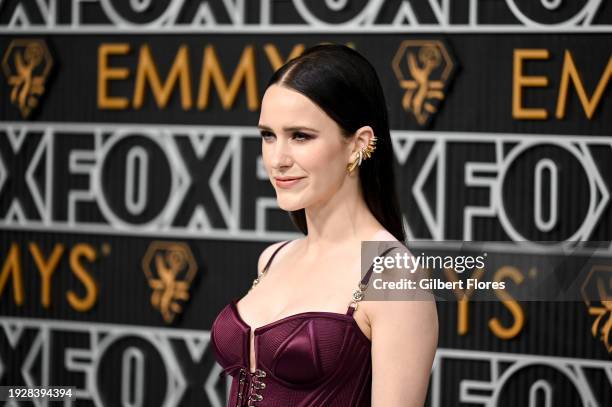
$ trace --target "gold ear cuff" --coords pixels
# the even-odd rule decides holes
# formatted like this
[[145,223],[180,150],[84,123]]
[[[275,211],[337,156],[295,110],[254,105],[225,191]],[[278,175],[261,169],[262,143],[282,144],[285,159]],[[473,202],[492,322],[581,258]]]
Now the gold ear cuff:
[[359,151],[357,156],[353,162],[347,165],[347,171],[350,175],[356,167],[360,166],[363,160],[370,158],[376,147],[376,142],[377,138],[374,136],[372,136],[369,141],[367,146],[366,146]]

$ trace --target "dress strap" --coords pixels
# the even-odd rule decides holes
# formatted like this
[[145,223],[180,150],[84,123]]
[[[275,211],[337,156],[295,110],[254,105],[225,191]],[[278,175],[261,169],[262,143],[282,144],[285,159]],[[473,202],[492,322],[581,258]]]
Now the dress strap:
[[291,242],[291,240],[287,240],[289,241],[286,241],[282,244],[275,250],[265,266],[261,273],[258,273],[258,277],[254,279],[253,283],[249,291],[257,285],[262,277],[266,273],[274,258],[279,251],[281,249],[286,245]]
[[[364,292],[368,285],[371,276],[373,271],[374,263],[372,263],[370,267],[359,283],[357,290],[355,290],[352,296],[352,299],[348,307],[347,315],[352,316],[358,305],[358,302],[362,300],[364,296]],[[392,250],[397,248],[395,247],[391,247],[384,251],[380,256],[383,257]]]
[[268,269],[277,253],[286,245],[292,241],[290,239],[282,244],[275,250],[270,258],[267,263],[262,272],[263,273],[265,273]]

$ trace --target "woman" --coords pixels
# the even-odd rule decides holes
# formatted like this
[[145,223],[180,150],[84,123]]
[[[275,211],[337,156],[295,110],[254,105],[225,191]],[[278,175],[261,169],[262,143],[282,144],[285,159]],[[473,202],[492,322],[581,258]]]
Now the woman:
[[384,96],[374,68],[356,51],[341,45],[320,45],[311,48],[279,69],[270,80],[263,97],[259,125],[261,130],[263,163],[276,192],[279,207],[289,212],[294,223],[305,236],[300,239],[273,244],[262,251],[258,265],[258,276],[246,296],[232,302],[223,309],[213,324],[211,338],[217,359],[226,372],[233,376],[228,406],[283,406],[287,407],[342,406],[423,406],[438,335],[436,307],[434,301],[364,301],[358,282],[365,290],[370,272],[361,279],[360,254],[362,241],[404,242],[405,236],[394,185],[392,148]]

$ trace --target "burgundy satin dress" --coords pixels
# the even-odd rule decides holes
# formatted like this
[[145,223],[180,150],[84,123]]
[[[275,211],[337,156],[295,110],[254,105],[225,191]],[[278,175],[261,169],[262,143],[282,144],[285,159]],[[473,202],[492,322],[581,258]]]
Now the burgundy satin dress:
[[[292,407],[347,407],[370,406],[372,374],[371,357],[371,342],[360,329],[353,316],[356,304],[362,297],[362,290],[366,287],[373,269],[373,264],[363,278],[345,314],[330,312],[305,312],[289,316],[254,329],[254,344],[256,359],[256,372],[250,372],[250,327],[240,316],[236,305],[238,298],[233,299],[218,315],[211,328],[211,340],[217,361],[223,368],[225,373],[233,377],[230,392],[228,407],[247,406]],[[288,241],[277,248],[264,268],[265,272],[280,249],[286,245]],[[389,248],[382,255],[393,249]]]

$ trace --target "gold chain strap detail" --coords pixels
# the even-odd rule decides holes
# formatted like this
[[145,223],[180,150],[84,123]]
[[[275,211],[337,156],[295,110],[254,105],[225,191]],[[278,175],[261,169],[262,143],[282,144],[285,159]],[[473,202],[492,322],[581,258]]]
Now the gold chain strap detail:
[[249,289],[250,292],[260,281],[260,280],[264,275],[267,270],[265,270],[261,272],[258,272],[258,277],[254,279],[252,285]]
[[360,282],[358,285],[358,287],[353,293],[351,302],[350,302],[348,307],[353,306],[355,312],[357,310],[358,306],[358,302],[360,302],[364,297],[364,292],[367,287],[368,284],[364,284]]

